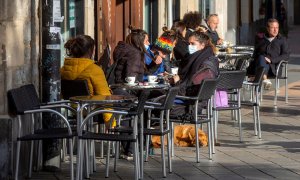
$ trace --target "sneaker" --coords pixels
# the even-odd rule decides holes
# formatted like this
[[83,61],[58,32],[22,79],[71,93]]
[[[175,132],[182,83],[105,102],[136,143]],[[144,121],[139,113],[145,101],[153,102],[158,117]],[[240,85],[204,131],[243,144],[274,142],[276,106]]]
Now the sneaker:
[[271,88],[272,84],[270,80],[269,79],[265,79],[264,81],[263,79],[264,88],[265,90],[269,90]]
[[120,155],[121,159],[125,159],[129,161],[133,160],[133,154],[130,152],[126,153],[128,154],[124,154]]

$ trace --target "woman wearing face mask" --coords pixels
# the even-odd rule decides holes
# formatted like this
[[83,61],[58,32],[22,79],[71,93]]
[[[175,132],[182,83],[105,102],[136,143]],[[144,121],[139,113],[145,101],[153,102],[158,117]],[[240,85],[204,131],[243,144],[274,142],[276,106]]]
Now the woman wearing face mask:
[[185,95],[186,89],[188,86],[192,84],[192,79],[193,75],[205,65],[209,66],[211,70],[217,74],[218,74],[219,71],[218,66],[218,60],[215,56],[215,48],[210,39],[208,35],[203,32],[199,29],[191,33],[190,37],[189,38],[189,44],[188,48],[189,52],[189,55],[187,59],[187,63],[183,69],[179,72],[179,75],[175,75],[170,81],[179,86],[180,86],[180,92],[178,92],[182,95]]

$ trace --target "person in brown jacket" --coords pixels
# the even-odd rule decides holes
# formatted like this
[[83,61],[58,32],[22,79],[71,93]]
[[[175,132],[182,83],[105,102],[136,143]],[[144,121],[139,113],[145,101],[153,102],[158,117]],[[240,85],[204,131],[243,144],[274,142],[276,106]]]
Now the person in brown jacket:
[[129,76],[134,76],[136,77],[136,81],[141,82],[143,81],[143,77],[145,69],[144,56],[146,52],[145,46],[144,45],[144,41],[148,41],[148,33],[141,29],[134,29],[134,28],[130,26],[130,30],[131,30],[130,34],[126,37],[126,42],[122,41],[119,42],[114,51],[113,54],[114,61],[117,62],[116,68],[115,71],[115,83],[126,83],[125,78]]

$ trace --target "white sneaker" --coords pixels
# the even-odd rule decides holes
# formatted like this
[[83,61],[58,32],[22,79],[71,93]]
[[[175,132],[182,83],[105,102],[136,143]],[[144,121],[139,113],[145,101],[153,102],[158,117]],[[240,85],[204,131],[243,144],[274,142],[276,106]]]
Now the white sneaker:
[[269,90],[271,88],[272,84],[270,80],[269,79],[265,79],[264,81],[263,79],[264,88],[265,90]]

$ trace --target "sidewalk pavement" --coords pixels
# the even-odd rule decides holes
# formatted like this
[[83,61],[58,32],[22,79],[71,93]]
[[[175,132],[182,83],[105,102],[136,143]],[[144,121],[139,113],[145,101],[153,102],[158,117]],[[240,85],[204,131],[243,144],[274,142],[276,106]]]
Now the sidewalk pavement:
[[[214,154],[212,161],[208,159],[207,147],[201,148],[200,163],[195,163],[195,147],[189,147],[185,148],[181,147],[175,147],[175,156],[173,159],[173,174],[167,174],[167,178],[162,178],[160,154],[160,149],[155,149],[155,153],[144,166],[144,179],[185,179],[189,180],[196,179],[228,179],[232,180],[245,179],[300,179],[300,127],[299,123],[300,115],[300,96],[299,92],[300,86],[300,81],[289,84],[289,103],[285,104],[283,97],[279,97],[277,111],[273,107],[273,99],[274,91],[266,92],[261,108],[262,139],[258,139],[254,134],[253,127],[252,110],[248,109],[242,111],[244,143],[240,143],[238,139],[238,128],[237,123],[230,119],[230,112],[222,114],[219,123],[219,130],[218,135],[221,146],[216,146],[216,154]],[[113,172],[113,161],[111,161],[110,172],[110,179],[133,179],[133,162],[122,159],[118,161],[118,172]],[[50,173],[48,172],[38,172],[33,174],[33,179],[69,179],[69,174],[68,163],[63,163],[61,172]],[[97,158],[97,171],[92,175],[90,179],[105,179],[104,170],[105,172],[105,160]],[[281,87],[280,94],[285,93]]]

